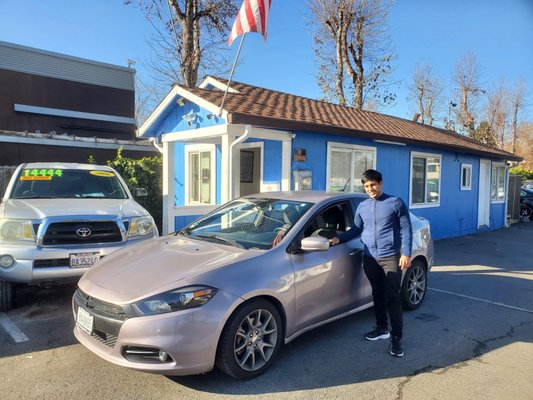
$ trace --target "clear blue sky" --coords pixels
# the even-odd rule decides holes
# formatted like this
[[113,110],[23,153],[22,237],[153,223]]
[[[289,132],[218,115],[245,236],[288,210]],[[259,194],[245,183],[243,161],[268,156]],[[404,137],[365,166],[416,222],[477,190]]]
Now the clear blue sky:
[[[454,65],[461,56],[470,51],[475,53],[482,72],[482,87],[488,89],[504,78],[508,85],[513,84],[521,77],[527,82],[529,106],[523,118],[533,121],[533,0],[397,0],[389,21],[393,43],[398,57],[394,77],[399,83],[396,88],[397,102],[395,106],[385,110],[385,113],[409,119],[412,113],[407,103],[405,86],[409,82],[415,65],[418,61],[431,62],[446,85],[450,86]],[[0,40],[113,64],[126,66],[128,58],[137,60],[135,67],[143,80],[149,80],[141,62],[150,56],[147,42],[152,29],[139,8],[123,5],[122,0],[0,0]],[[234,79],[259,86],[313,98],[319,97],[319,91],[314,78],[315,68],[312,35],[307,26],[310,20],[305,0],[273,0],[270,17],[269,36],[266,44],[258,34],[247,35],[242,53],[243,61],[237,68]],[[230,51],[235,52],[238,46],[237,40]]]

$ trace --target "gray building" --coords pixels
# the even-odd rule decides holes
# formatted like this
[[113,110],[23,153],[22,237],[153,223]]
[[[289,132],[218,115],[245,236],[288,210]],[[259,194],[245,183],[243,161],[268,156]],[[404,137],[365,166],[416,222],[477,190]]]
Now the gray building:
[[74,161],[85,162],[90,154],[100,162],[113,158],[120,145],[124,148],[123,155],[134,158],[159,154],[147,141],[139,142],[135,134],[135,69],[108,64],[0,41],[0,147],[0,165],[12,165],[32,161]]

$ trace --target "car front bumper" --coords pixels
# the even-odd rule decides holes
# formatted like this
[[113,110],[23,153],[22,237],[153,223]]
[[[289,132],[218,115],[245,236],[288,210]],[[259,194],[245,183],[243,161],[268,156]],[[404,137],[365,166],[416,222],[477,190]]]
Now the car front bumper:
[[[199,307],[181,311],[156,315],[128,318],[121,322],[96,314],[85,304],[81,304],[80,298],[75,295],[72,302],[74,319],[77,320],[79,307],[85,308],[94,318],[94,328],[90,334],[77,323],[74,328],[74,334],[78,341],[95,354],[109,362],[140,371],[168,375],[189,375],[207,372],[213,369],[215,361],[218,341],[226,320],[234,309],[243,301],[239,298],[218,290],[216,295],[207,303]],[[135,349],[139,352],[152,352],[160,350],[166,352],[171,359],[163,362],[155,357],[138,357],[134,360],[126,355],[127,349]],[[109,335],[101,330],[113,331]]]
[[34,245],[20,245],[0,244],[0,255],[10,255],[15,260],[12,266],[5,268],[0,268],[0,280],[30,284],[46,282],[52,282],[79,278],[89,268],[70,268],[69,261],[71,254],[90,253],[99,253],[101,258],[106,256],[120,249],[143,241],[150,238],[146,238],[117,243],[112,245],[101,245],[86,247],[73,246],[57,247],[38,247]]

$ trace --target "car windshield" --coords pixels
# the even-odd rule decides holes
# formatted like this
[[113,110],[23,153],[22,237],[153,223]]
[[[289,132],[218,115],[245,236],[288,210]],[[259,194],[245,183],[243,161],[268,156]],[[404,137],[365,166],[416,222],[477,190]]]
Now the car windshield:
[[283,238],[303,215],[312,207],[312,203],[276,199],[252,198],[242,198],[233,201],[219,209],[184,228],[178,233],[200,239],[234,246],[247,249],[270,249],[280,243]]
[[64,198],[88,198],[125,199],[129,196],[115,173],[111,171],[84,169],[72,169],[54,168],[42,169],[29,168],[22,169],[16,181],[11,194],[12,199]]

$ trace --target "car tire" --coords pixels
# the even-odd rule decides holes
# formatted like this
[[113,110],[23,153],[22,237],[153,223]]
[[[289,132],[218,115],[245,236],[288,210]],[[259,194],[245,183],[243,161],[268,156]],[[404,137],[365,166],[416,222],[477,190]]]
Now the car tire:
[[265,372],[273,362],[282,345],[283,335],[283,328],[280,314],[273,304],[264,299],[255,299],[241,305],[229,318],[224,328],[219,342],[216,360],[217,367],[226,374],[238,379],[251,379]]
[[8,310],[12,309],[13,304],[14,300],[14,288],[12,283],[6,281],[0,280],[0,312],[8,311]]
[[413,260],[412,264],[406,272],[403,281],[401,289],[401,296],[403,308],[407,310],[414,310],[418,308],[424,300],[427,289],[427,272],[426,267],[422,261],[418,260]]

